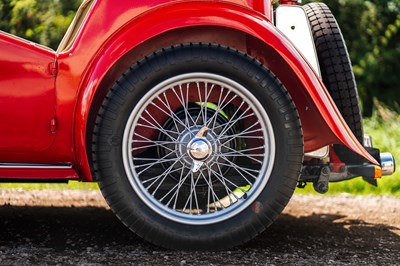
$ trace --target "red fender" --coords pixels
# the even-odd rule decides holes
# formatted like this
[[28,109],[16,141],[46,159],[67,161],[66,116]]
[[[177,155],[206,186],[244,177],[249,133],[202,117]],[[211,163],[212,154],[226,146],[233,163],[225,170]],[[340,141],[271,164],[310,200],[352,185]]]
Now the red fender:
[[[215,2],[188,2],[164,5],[136,16],[127,23],[126,17],[136,10],[127,10],[114,4],[112,8],[105,3],[101,7],[98,1],[93,9],[106,9],[91,13],[84,27],[70,51],[59,54],[60,68],[73,66],[74,61],[81,60],[85,57],[67,58],[72,54],[74,49],[79,50],[81,43],[90,42],[97,53],[93,58],[86,58],[89,65],[85,66],[85,78],[81,83],[79,96],[75,114],[75,136],[76,160],[80,176],[87,181],[92,180],[86,150],[86,132],[90,109],[98,87],[102,80],[114,64],[127,53],[147,40],[169,31],[188,27],[208,25],[229,28],[245,33],[272,49],[277,56],[276,60],[268,66],[274,73],[279,72],[278,76],[287,88],[297,106],[305,134],[306,150],[320,147],[327,144],[342,143],[374,164],[378,164],[376,160],[367,152],[354,136],[339,112],[321,81],[313,71],[307,62],[293,46],[264,16],[249,9],[238,6]],[[96,22],[106,23],[99,14],[107,14],[110,25],[100,32]],[[293,86],[297,83],[288,80],[293,75],[301,87]],[[114,21],[112,17],[120,11],[120,17]],[[288,72],[288,78],[278,67]],[[273,67],[276,61],[278,66]],[[319,142],[318,138],[324,139]]]

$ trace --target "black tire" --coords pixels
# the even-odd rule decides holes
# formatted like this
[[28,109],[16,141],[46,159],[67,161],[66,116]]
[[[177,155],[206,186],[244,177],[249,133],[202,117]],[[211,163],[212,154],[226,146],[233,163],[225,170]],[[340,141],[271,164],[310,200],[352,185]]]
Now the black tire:
[[[249,56],[225,47],[208,44],[190,44],[167,48],[150,55],[131,67],[116,83],[108,94],[98,115],[93,137],[93,148],[94,168],[102,193],[113,211],[126,226],[148,241],[167,248],[190,250],[212,250],[228,248],[252,239],[273,222],[289,201],[296,186],[302,165],[303,153],[302,132],[297,111],[286,90],[274,75]],[[198,133],[203,124],[209,126],[208,134]],[[200,170],[195,173],[194,160],[201,161]],[[171,113],[164,118],[160,106]],[[244,139],[256,139],[261,145],[248,142]],[[204,150],[195,148],[205,143]],[[235,101],[241,97],[243,106]],[[211,153],[207,159],[199,156]],[[224,194],[229,203],[222,201]],[[171,85],[169,80],[179,80]],[[250,127],[259,133],[251,133]],[[154,137],[145,137],[141,134],[148,134]],[[247,150],[253,150],[251,156]]]
[[[362,116],[356,83],[349,55],[340,29],[333,15],[328,7],[323,3],[308,3],[304,8],[309,20],[315,44],[323,81],[340,112],[355,136],[362,145],[363,143],[363,135]],[[347,163],[359,163],[365,160],[343,145],[334,145],[334,149],[340,159]]]

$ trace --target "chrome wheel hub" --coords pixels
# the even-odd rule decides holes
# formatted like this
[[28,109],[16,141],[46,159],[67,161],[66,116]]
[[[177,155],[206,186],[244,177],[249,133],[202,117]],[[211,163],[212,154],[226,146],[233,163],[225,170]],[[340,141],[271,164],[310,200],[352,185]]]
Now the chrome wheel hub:
[[[177,152],[177,157],[181,159],[182,164],[184,164],[191,169],[192,164],[194,160],[204,162],[213,160],[213,154],[221,150],[220,146],[220,142],[217,138],[217,135],[213,132],[209,131],[206,127],[195,126],[185,130],[178,135],[177,142],[181,144],[174,145]],[[164,150],[162,153],[163,154],[167,153]]]
[[209,129],[207,127],[203,127],[196,135],[188,144],[186,149],[189,156],[193,161],[191,167],[191,171],[195,173],[198,172],[201,167],[206,160],[209,159],[212,154],[212,148],[211,144],[206,138]]
[[211,144],[207,139],[203,138],[194,138],[188,143],[187,150],[188,154],[191,159],[204,162],[206,160],[210,157],[212,153],[212,149]]

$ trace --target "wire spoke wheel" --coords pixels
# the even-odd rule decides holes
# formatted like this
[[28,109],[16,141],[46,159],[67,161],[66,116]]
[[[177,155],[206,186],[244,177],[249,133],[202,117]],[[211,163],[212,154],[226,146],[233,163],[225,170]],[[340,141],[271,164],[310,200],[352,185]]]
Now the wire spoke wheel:
[[102,192],[110,207],[127,227],[149,241],[168,248],[196,250],[213,250],[231,247],[252,239],[274,221],[289,200],[297,184],[303,159],[303,142],[301,128],[297,112],[286,90],[274,75],[249,56],[222,46],[194,44],[172,47],[153,54],[130,68],[116,83],[104,101],[96,122],[93,137],[93,165]]
[[135,191],[148,206],[161,215],[169,219],[186,224],[208,224],[227,219],[248,206],[265,186],[273,165],[275,150],[273,129],[266,112],[256,98],[237,82],[218,75],[207,73],[188,73],[171,78],[159,84],[147,93],[134,109],[129,119],[125,130],[123,144],[124,165],[130,182]]

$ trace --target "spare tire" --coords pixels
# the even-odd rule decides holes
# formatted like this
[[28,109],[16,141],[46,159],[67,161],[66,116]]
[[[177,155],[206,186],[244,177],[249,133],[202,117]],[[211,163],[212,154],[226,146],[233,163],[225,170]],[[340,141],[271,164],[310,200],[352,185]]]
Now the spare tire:
[[[362,117],[357,88],[355,79],[351,63],[345,42],[338,24],[330,10],[324,3],[311,3],[304,6],[311,28],[324,84],[349,127],[360,143],[363,144],[363,134]],[[343,145],[334,145],[334,150],[342,161],[346,163],[362,163],[363,159],[352,151]]]

